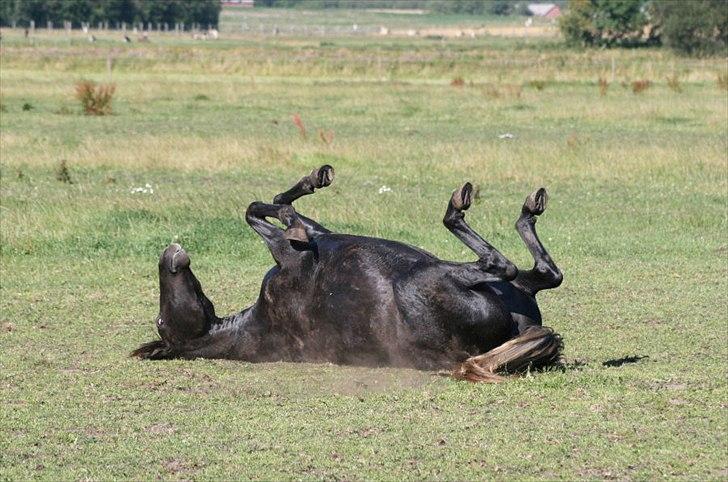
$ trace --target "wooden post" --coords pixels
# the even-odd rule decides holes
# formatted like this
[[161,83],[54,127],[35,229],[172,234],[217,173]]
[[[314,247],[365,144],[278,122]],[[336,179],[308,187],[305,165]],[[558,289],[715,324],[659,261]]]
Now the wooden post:
[[49,20],[48,22],[47,20],[47,28],[48,32],[51,32],[53,28],[53,22]]

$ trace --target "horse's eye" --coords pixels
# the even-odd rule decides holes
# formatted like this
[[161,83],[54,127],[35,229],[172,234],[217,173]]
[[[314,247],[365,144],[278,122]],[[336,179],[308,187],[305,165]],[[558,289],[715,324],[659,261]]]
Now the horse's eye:
[[162,318],[161,317],[157,319],[157,325],[158,327],[162,326],[164,322]]

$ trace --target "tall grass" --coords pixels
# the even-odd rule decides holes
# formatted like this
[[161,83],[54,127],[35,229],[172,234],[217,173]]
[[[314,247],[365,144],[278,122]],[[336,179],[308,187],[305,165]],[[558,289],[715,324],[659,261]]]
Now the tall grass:
[[75,90],[75,97],[80,103],[85,114],[90,115],[107,115],[112,113],[112,100],[117,87],[113,84],[98,84],[92,81],[87,80],[83,80],[76,83]]

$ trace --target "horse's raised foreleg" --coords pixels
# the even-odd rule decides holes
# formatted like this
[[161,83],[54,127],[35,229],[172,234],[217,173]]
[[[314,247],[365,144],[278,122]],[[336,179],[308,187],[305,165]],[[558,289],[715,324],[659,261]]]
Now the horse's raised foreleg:
[[[304,243],[309,241],[306,227],[291,205],[274,205],[257,202],[252,202],[246,212],[246,221],[263,239],[270,250],[273,257],[278,264],[284,264],[292,257],[297,257],[301,254],[292,246],[291,241]],[[285,231],[270,222],[265,218],[277,218],[285,227]]]
[[516,229],[529,250],[535,261],[533,269],[520,272],[514,282],[519,287],[534,296],[538,291],[558,287],[563,279],[563,275],[550,256],[537,236],[535,225],[538,216],[544,212],[547,202],[547,192],[543,187],[528,196],[524,204],[519,218],[516,223]]
[[[470,206],[472,199],[472,187],[471,183],[465,183],[462,187],[454,192],[448,205],[443,222],[446,227],[478,256],[479,260],[474,263],[466,263],[465,266],[469,268],[475,267],[479,271],[493,276],[483,280],[485,281],[498,279],[511,280],[517,276],[518,271],[516,266],[485,240],[464,221],[464,213]],[[472,273],[472,269],[468,269],[467,273]]]
[[[290,205],[296,200],[306,195],[313,194],[315,189],[319,189],[330,185],[334,177],[334,169],[329,165],[324,165],[317,169],[314,169],[309,175],[302,178],[290,189],[275,196],[273,202],[275,204]],[[299,214],[299,218],[309,231],[313,231],[320,234],[330,233],[330,231],[311,219]]]
[[315,190],[330,185],[334,177],[334,170],[332,166],[328,165],[324,165],[317,169],[314,169],[309,175],[302,178],[290,189],[275,196],[273,200],[274,204],[291,204],[296,200],[305,195],[313,194]]

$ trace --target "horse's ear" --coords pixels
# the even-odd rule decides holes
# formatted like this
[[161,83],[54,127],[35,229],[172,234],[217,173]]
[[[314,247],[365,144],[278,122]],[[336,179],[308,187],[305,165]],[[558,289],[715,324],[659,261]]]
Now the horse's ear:
[[175,354],[169,346],[161,340],[155,340],[142,344],[140,347],[130,353],[130,357],[137,357],[141,359],[148,359],[152,360],[169,359],[174,358]]

